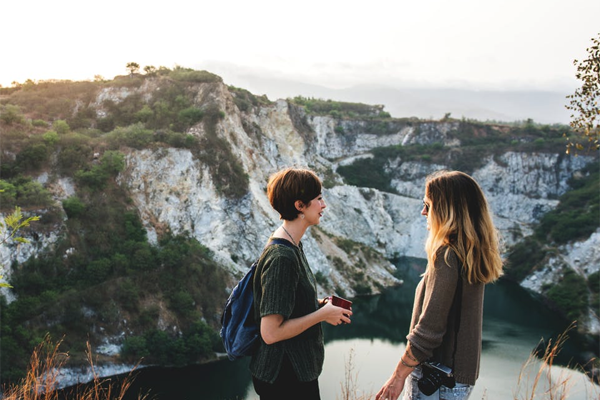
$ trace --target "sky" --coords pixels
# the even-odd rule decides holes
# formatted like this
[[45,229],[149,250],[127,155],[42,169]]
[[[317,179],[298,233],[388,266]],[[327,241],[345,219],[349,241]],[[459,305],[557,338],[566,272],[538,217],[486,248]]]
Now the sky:
[[578,85],[572,60],[585,57],[585,50],[600,31],[600,0],[422,0],[418,1],[390,0],[305,0],[301,2],[276,0],[171,0],[167,1],[107,0],[96,2],[68,0],[22,0],[4,2],[0,7],[0,85],[7,87],[14,81],[57,79],[92,80],[97,74],[108,79],[125,74],[127,62],[172,68],[176,65],[209,71],[220,75],[227,84],[237,85],[243,75],[291,80],[338,89],[365,84],[383,84],[399,87],[435,87],[477,90],[555,90],[571,93]]

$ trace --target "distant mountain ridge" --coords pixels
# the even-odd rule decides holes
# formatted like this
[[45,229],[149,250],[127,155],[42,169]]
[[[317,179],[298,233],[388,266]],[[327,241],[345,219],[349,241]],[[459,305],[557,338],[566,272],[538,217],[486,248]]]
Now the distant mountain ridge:
[[451,113],[452,117],[457,118],[510,122],[530,119],[542,124],[568,124],[570,120],[570,112],[564,107],[567,103],[566,97],[569,93],[556,91],[516,90],[505,91],[432,88],[417,87],[407,88],[369,84],[355,86],[343,89],[333,89],[322,86],[295,81],[250,75],[239,75],[239,85],[257,94],[265,94],[272,100],[300,95],[325,99],[383,105],[392,116],[397,118],[414,117],[429,119],[441,119],[447,113]]

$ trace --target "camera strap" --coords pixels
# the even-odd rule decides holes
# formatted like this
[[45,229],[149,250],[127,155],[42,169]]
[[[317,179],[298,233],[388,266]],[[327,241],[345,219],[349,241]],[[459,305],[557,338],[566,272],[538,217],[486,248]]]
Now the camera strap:
[[462,291],[463,285],[462,272],[462,264],[459,264],[457,270],[458,275],[457,286],[455,291],[453,303],[453,307],[456,307],[455,317],[454,332],[454,347],[452,357],[452,364],[451,368],[454,372],[454,366],[457,348],[458,340],[458,334],[460,327],[462,303]]

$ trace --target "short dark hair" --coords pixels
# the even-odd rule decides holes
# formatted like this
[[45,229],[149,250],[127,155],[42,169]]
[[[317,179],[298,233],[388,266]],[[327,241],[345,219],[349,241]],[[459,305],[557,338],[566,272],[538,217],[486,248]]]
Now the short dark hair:
[[267,187],[267,195],[272,206],[280,215],[281,219],[292,221],[297,218],[300,212],[295,208],[295,203],[298,199],[304,204],[308,206],[312,200],[321,194],[322,188],[321,182],[314,172],[308,169],[296,168],[287,168],[277,172],[270,176]]

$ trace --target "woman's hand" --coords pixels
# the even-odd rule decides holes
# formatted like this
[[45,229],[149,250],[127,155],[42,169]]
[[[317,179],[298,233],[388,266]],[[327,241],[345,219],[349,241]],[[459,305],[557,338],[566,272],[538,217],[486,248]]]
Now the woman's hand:
[[394,373],[383,386],[380,390],[376,395],[375,400],[397,400],[400,395],[401,394],[405,384],[405,379],[399,376]]
[[320,299],[318,301],[318,307],[320,308],[322,307],[329,302],[329,297],[324,297],[326,298]]
[[333,306],[332,302],[328,302],[318,311],[322,313],[322,320],[332,325],[339,325],[343,323],[351,323],[350,316],[352,315],[352,311],[341,307]]
[[335,306],[329,301],[323,307],[311,313],[301,317],[285,320],[283,316],[278,314],[272,314],[261,317],[260,332],[264,342],[268,345],[297,336],[312,326],[316,324],[324,321],[332,325],[338,325],[342,323],[351,323],[350,317],[353,311]]

